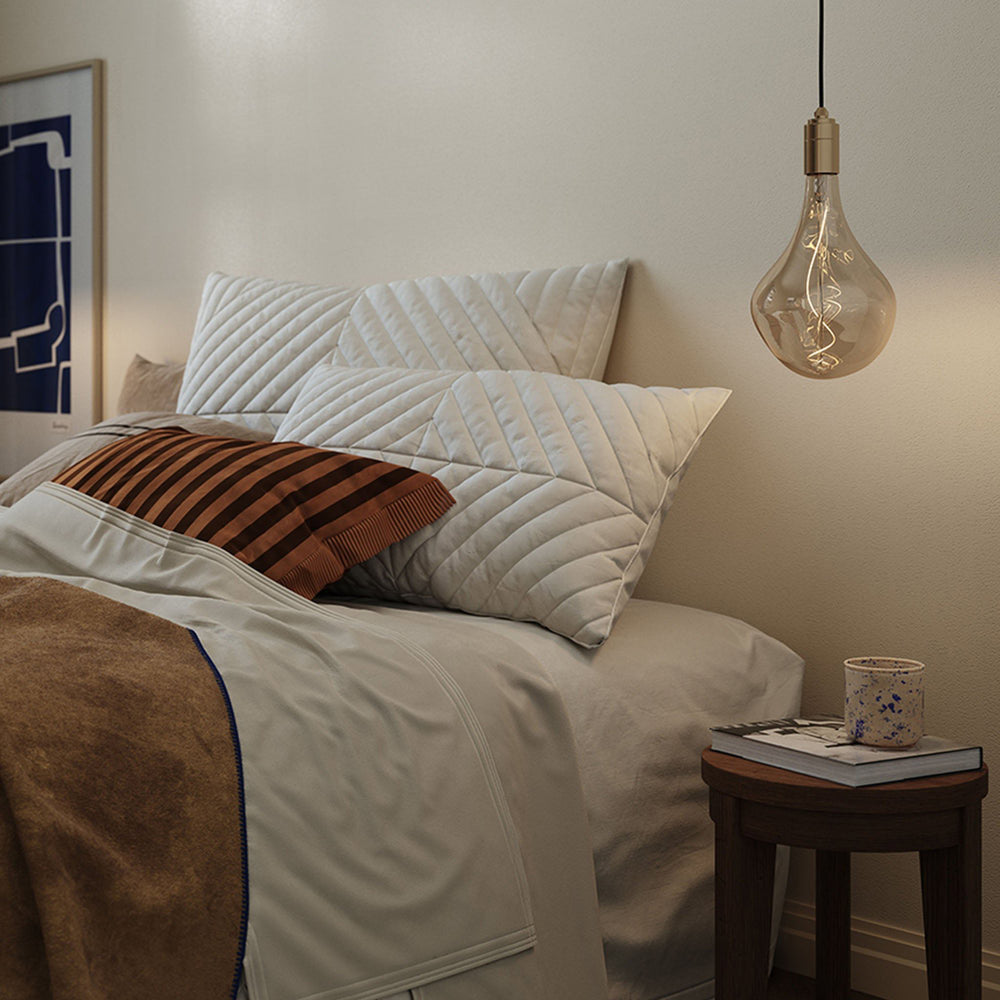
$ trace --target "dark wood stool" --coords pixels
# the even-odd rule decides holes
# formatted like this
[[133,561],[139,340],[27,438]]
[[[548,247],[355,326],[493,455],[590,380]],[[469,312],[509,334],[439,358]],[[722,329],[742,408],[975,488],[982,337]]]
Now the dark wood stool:
[[932,1000],[979,1000],[981,996],[981,802],[988,790],[988,768],[855,789],[706,749],[702,752],[702,777],[710,788],[710,811],[716,830],[715,868],[716,1000],[764,1000],[766,995],[776,843],[816,850],[816,996],[822,1000],[847,1000],[850,989],[850,852],[919,852],[929,995]]

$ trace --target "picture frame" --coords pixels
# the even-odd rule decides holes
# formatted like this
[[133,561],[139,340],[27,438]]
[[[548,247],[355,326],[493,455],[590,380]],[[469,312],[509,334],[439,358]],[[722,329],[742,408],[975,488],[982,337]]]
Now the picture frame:
[[101,420],[103,248],[103,135],[104,61],[92,60],[0,78],[0,479],[66,438]]

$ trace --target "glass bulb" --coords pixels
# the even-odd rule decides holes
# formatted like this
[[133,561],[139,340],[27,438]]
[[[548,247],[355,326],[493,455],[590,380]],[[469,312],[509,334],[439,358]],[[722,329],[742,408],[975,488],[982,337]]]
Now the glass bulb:
[[881,352],[890,337],[895,315],[895,296],[888,281],[858,243],[847,225],[840,199],[837,173],[807,174],[805,198],[799,225],[787,249],[756,287],[751,300],[751,316],[763,340],[778,359],[796,373],[817,379],[834,378],[854,373],[871,362]]

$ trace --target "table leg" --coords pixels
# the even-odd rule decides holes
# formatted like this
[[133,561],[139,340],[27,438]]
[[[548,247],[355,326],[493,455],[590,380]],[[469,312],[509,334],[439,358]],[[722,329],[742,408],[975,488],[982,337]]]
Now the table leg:
[[929,998],[933,1000],[980,1000],[982,988],[981,973],[981,804],[978,802],[961,810],[961,829],[959,843],[951,847],[920,852],[921,880]]
[[740,804],[738,800],[713,789],[710,794],[711,815],[715,825],[715,940],[716,1000],[766,1000],[771,917],[773,901],[775,845],[746,838],[740,830]]
[[849,852],[817,850],[815,858],[816,884],[816,1000],[850,1000],[850,856]]

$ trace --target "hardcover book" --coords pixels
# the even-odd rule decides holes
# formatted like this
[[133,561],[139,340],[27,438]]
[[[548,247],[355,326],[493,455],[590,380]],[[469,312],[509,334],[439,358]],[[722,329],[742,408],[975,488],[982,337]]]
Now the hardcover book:
[[877,748],[856,743],[846,734],[842,717],[820,716],[812,719],[791,718],[732,725],[711,728],[712,749],[742,757],[749,760],[856,787],[981,768],[982,764],[982,747],[963,746],[935,736],[925,736],[910,748]]

